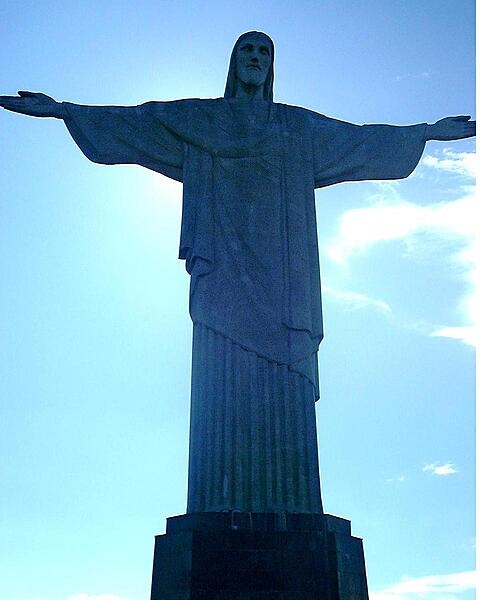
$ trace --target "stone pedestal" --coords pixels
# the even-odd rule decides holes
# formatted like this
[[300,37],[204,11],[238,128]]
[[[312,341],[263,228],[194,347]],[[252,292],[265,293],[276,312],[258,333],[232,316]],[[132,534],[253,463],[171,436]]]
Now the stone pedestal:
[[293,513],[246,513],[233,511],[224,513],[192,513],[167,519],[167,534],[156,536],[152,583],[151,600],[368,600],[368,595],[362,539],[351,536],[350,521],[330,515]]

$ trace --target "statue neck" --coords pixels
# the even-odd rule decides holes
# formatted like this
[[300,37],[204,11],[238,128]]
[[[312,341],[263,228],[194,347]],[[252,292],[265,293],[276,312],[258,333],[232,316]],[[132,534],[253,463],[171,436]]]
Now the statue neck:
[[250,99],[263,100],[263,91],[264,85],[259,86],[246,84],[242,81],[238,81],[238,85],[236,91],[235,97],[241,99]]

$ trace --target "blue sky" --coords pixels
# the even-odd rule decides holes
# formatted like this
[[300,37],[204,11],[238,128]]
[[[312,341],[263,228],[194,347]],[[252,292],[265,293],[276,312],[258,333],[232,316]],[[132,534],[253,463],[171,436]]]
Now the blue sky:
[[[149,596],[154,534],[164,531],[165,517],[185,512],[187,461],[191,327],[188,316],[188,277],[177,258],[181,203],[181,185],[139,167],[105,167],[89,163],[75,146],[61,122],[0,112],[0,398],[1,506],[0,597],[10,600],[141,600]],[[469,600],[473,598],[474,538],[474,326],[478,319],[478,205],[473,201],[474,141],[430,143],[414,175],[402,182],[344,184],[317,192],[318,217],[326,336],[320,351],[321,401],[317,406],[323,498],[326,511],[351,519],[354,533],[364,539],[371,600]],[[256,6],[230,2],[32,2],[3,0],[0,6],[1,94],[29,89],[83,104],[135,104],[154,99],[222,96],[230,51],[238,34],[254,28],[268,32],[276,42],[275,99],[356,123],[381,122],[399,124],[430,122],[447,115],[474,114],[474,1],[466,0],[342,1],[265,2]]]

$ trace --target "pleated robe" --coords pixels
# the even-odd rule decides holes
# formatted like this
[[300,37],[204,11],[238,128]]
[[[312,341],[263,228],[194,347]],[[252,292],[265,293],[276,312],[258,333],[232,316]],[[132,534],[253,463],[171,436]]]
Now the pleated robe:
[[137,107],[90,107],[65,103],[67,128],[87,158],[105,164],[138,164],[183,182],[183,214],[179,255],[191,276],[190,312],[194,325],[188,501],[187,512],[235,510],[262,512],[322,512],[314,404],[319,395],[317,352],[323,335],[314,189],[345,181],[404,178],[410,174],[422,156],[425,140],[425,124],[410,126],[368,125],[360,126],[332,119],[302,108],[265,101],[220,100],[182,100],[171,102],[150,102]]

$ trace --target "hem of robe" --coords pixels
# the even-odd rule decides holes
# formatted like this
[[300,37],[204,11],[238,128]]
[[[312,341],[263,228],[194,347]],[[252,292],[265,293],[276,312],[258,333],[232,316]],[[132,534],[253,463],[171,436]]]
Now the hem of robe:
[[307,356],[293,363],[289,363],[285,361],[276,360],[267,355],[260,352],[253,347],[243,343],[221,330],[200,319],[192,319],[193,325],[202,325],[232,342],[232,343],[246,351],[254,353],[258,357],[267,360],[267,361],[280,366],[286,366],[289,370],[298,374],[303,377],[312,385],[314,391],[315,403],[320,399],[320,392],[318,366],[318,350],[320,342],[318,342],[317,348]]
[[285,365],[280,365],[245,349],[228,338],[201,323],[195,323],[193,337],[192,384],[187,512],[221,512],[227,510],[239,510],[243,512],[279,512],[322,513],[315,410],[314,390],[309,380]]

